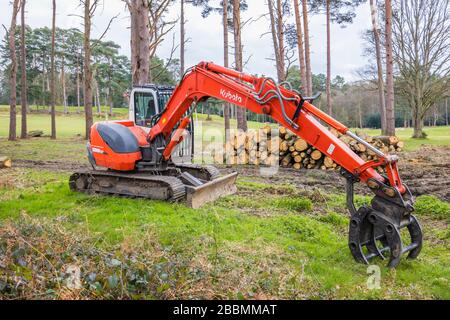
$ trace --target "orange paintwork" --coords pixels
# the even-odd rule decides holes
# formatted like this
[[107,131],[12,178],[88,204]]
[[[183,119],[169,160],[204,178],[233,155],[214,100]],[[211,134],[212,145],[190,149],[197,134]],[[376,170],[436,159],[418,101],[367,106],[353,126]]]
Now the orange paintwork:
[[[300,97],[297,93],[282,86],[277,88],[275,84],[262,78],[246,74],[207,62],[201,62],[187,73],[174,91],[160,120],[153,126],[144,140],[142,130],[131,121],[116,121],[129,128],[137,138],[141,146],[154,140],[157,136],[162,134],[169,142],[164,153],[164,158],[167,160],[175,146],[182,140],[177,137],[170,139],[173,129],[180,121],[193,103],[207,98],[212,97],[234,104],[259,114],[268,114],[281,125],[285,127],[309,143],[364,182],[371,178],[383,182],[387,182],[374,168],[377,164],[365,161],[356,154],[343,142],[331,133],[318,119],[344,134],[348,131],[347,127],[317,108],[309,102],[305,102],[301,111],[295,122],[298,128],[294,128],[283,116],[279,99],[273,99],[263,105],[256,100],[255,96],[263,97],[266,93],[270,96],[269,91],[278,90],[287,98],[294,98],[290,101],[284,100],[285,112],[290,119],[294,117]],[[93,147],[97,145],[103,148],[108,155],[94,154],[98,165],[119,170],[134,170],[136,161],[140,160],[140,152],[127,155],[112,153],[98,135],[93,125],[91,143]],[[405,189],[399,176],[396,163],[389,161],[386,155],[379,160],[385,163],[387,176],[391,186],[404,193]]]
[[134,134],[138,141],[140,147],[145,147],[149,146],[149,143],[147,139],[147,135],[143,128],[139,126],[136,126],[133,124],[134,125],[129,127],[130,131]]
[[[141,160],[142,156],[140,151],[132,153],[117,153],[112,150],[105,142],[100,135],[97,130],[97,122],[91,127],[90,136],[90,147],[97,166],[104,167],[115,170],[124,171],[130,171],[134,170],[137,161]],[[122,122],[118,121],[113,121],[116,123],[123,124]],[[135,134],[135,129],[131,131]]]
[[165,149],[163,153],[163,156],[165,160],[169,160],[174,149],[184,138],[184,136],[187,132],[186,129],[190,122],[190,118],[189,117],[185,117],[181,122],[179,126],[176,130],[171,139],[171,140]]
[[[277,89],[275,84],[262,78],[246,74],[207,62],[201,62],[185,75],[181,83],[177,86],[168,102],[164,115],[156,125],[151,128],[147,139],[151,141],[157,136],[162,134],[168,139],[173,129],[193,103],[209,97],[213,97],[234,104],[258,114],[268,114],[281,125],[285,127],[331,158],[342,167],[356,176],[364,182],[371,178],[383,182],[387,182],[369,163],[363,171],[358,172],[359,168],[363,167],[366,163],[345,144],[320,123],[318,119],[344,134],[348,131],[347,127],[317,108],[309,102],[305,102],[303,107],[295,122],[299,128],[295,128],[283,118],[280,102],[276,99],[271,100],[263,106],[254,98],[258,93],[260,98],[270,91]],[[298,94],[280,85],[278,88],[285,97],[294,99],[294,101],[284,101],[285,112],[291,120],[294,116],[298,103],[301,98]],[[396,165],[389,163],[387,170],[388,181],[403,194],[405,189],[401,182]],[[388,163],[387,157],[380,159]]]

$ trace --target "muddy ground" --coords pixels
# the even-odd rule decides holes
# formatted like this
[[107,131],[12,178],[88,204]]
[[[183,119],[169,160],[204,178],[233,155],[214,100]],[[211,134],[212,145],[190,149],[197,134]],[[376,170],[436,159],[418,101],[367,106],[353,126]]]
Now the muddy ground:
[[[404,183],[409,187],[415,196],[424,195],[433,195],[445,201],[450,201],[450,148],[432,147],[422,147],[420,150],[412,152],[401,152],[399,162],[400,173]],[[345,191],[345,179],[336,171],[308,170],[298,170],[280,168],[275,175],[267,176],[262,175],[259,168],[247,166],[230,168],[224,167],[220,168],[224,173],[234,171],[238,171],[241,177],[259,182],[271,184],[292,184],[298,187],[299,189],[310,190],[314,188],[319,188],[326,192],[336,193]],[[19,159],[14,159],[14,167],[20,167],[47,170],[61,172],[73,172],[82,169],[90,168],[88,164],[72,163],[53,161],[38,161]],[[356,186],[356,193],[366,194],[370,193],[366,187],[362,186]]]

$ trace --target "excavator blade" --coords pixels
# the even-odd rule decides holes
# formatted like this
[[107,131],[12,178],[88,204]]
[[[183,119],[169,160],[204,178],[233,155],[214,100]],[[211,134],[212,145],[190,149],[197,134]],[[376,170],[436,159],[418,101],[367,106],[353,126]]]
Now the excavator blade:
[[222,176],[218,170],[212,166],[203,166],[191,164],[184,164],[169,167],[164,170],[153,172],[152,170],[131,173],[127,173],[108,170],[96,170],[80,171],[71,175],[69,182],[70,188],[75,191],[91,194],[112,195],[125,197],[140,198],[173,202],[184,202],[188,207],[195,208],[199,208],[206,203],[214,201],[220,197],[232,194],[237,191],[236,182],[237,172]]
[[206,203],[214,201],[219,198],[224,196],[229,195],[236,193],[237,189],[236,184],[237,172],[229,174],[215,179],[216,180],[209,181],[201,185],[197,186],[186,186],[186,200],[187,206],[195,209],[201,207]]

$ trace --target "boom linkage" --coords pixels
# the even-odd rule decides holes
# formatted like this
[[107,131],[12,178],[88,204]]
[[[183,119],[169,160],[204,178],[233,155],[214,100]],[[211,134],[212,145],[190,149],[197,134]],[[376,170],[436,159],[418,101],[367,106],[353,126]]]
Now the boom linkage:
[[[193,103],[203,101],[211,97],[225,101],[259,114],[266,114],[333,160],[343,168],[342,173],[347,180],[347,205],[351,215],[349,246],[354,258],[358,261],[366,263],[375,256],[384,259],[386,252],[390,252],[389,267],[394,267],[398,264],[403,253],[410,252],[409,258],[416,258],[422,245],[422,233],[419,225],[412,213],[414,199],[406,186],[402,183],[398,171],[396,156],[386,155],[350,131],[346,126],[314,106],[312,103],[314,99],[304,97],[287,83],[277,84],[274,79],[253,76],[207,62],[201,62],[186,72],[167,104],[166,108],[148,134],[148,138],[150,142],[162,135],[169,142],[164,153],[167,161],[176,144],[183,140],[179,130],[171,137],[174,128],[181,121],[181,128],[186,125],[186,117],[182,118]],[[365,162],[343,142],[330,132],[319,120],[343,134],[347,135],[363,144],[378,156],[378,160]],[[376,195],[370,207],[355,208],[353,204],[353,184],[359,181],[364,182]],[[411,244],[403,248],[399,230],[407,226],[411,237]],[[386,175],[380,175],[374,168],[383,167]]]

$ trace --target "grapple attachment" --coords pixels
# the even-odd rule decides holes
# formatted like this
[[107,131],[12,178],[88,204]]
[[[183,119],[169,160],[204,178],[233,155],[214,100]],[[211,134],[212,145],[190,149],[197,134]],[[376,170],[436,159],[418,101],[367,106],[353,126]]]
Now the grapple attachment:
[[[347,176],[347,205],[351,214],[349,229],[349,247],[352,254],[356,261],[363,263],[368,264],[370,260],[376,257],[383,259],[389,258],[388,267],[395,268],[399,263],[403,254],[409,253],[407,258],[414,259],[419,255],[422,247],[422,230],[418,221],[412,213],[413,209],[413,198],[408,188],[405,195],[396,194],[392,199],[377,193],[370,206],[366,206],[356,209],[353,200],[353,186],[354,180]],[[401,230],[406,230],[410,238],[406,243],[402,241]]]

